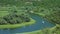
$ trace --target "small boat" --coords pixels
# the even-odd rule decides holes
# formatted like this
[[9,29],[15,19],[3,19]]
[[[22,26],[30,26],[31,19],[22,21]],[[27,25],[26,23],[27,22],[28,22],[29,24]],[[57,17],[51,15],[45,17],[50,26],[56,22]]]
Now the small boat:
[[41,22],[44,23],[44,21]]

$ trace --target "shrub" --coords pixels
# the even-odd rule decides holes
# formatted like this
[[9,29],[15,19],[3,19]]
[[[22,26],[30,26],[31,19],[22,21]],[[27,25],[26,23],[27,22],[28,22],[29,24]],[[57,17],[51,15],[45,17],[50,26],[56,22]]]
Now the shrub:
[[7,21],[3,20],[5,19],[0,19],[0,25],[7,24]]
[[12,24],[16,24],[17,23],[16,20],[9,20],[9,23]]

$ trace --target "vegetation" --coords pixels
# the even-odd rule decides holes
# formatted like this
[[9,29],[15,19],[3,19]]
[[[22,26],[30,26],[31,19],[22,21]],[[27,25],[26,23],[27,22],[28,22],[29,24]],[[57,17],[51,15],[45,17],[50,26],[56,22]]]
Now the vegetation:
[[46,9],[48,8],[39,8],[40,10],[34,13],[37,14],[43,17],[44,18],[45,18],[54,23],[59,24],[60,24],[60,18],[59,14],[60,16],[60,11],[56,8]]
[[[21,27],[31,25],[35,23],[35,19],[34,21],[31,17],[30,20],[30,22],[23,22],[19,24],[15,24],[11,25],[13,24],[8,24],[0,25],[0,29],[12,29]],[[5,22],[4,21],[4,23],[5,23]]]
[[[24,11],[27,10],[28,12],[31,12],[32,11],[35,14],[39,15],[39,16],[41,16],[49,21],[55,24],[59,24],[59,26],[56,25],[55,27],[52,28],[49,28],[46,30],[45,29],[41,31],[39,30],[40,31],[34,32],[34,34],[45,34],[45,33],[47,34],[60,34],[60,0],[11,0],[10,1],[8,0],[6,1],[6,0],[4,0],[2,1],[2,0],[0,0],[0,3],[1,5],[0,5],[1,7],[5,7],[6,8],[7,7],[7,9],[4,9],[4,11],[9,9],[8,8],[11,8],[12,6],[16,6],[19,10],[24,10]],[[4,17],[0,18],[1,20],[0,20],[0,24],[7,24],[8,23],[8,24],[11,24],[11,23],[15,24],[15,23],[28,22],[30,21],[30,18],[29,17],[25,17],[27,15],[21,14],[21,15],[18,15],[20,13],[16,14],[16,11],[15,11],[11,14],[8,13],[9,15],[7,15],[7,13],[5,15],[7,15],[7,16],[5,16],[2,14],[2,16],[4,16]],[[9,18],[6,20],[6,18]],[[7,22],[7,20],[10,22]],[[0,8],[0,10],[2,9]],[[18,21],[17,19],[19,19]],[[17,21],[15,22],[15,21]],[[3,22],[1,23],[1,22]],[[7,2],[8,1],[8,2]],[[1,13],[1,12],[0,12]],[[26,13],[25,13],[26,14]],[[10,15],[10,16],[9,16]],[[14,17],[14,18],[13,17]],[[57,26],[57,27],[56,27]],[[47,32],[47,33],[46,32]],[[52,33],[53,32],[53,33]]]
[[[16,15],[17,11],[12,11],[11,14],[5,16],[0,19],[0,24],[7,24],[5,23],[10,24],[15,24],[25,22],[30,22],[30,18],[23,14],[21,15],[17,15],[17,13]],[[12,14],[12,12],[13,12],[13,13]]]
[[[60,34],[60,10],[59,10],[60,8],[59,0],[45,0],[45,1],[42,1],[41,5],[37,2],[38,6],[32,10],[34,12],[34,14],[36,14],[43,17],[42,17],[55,24],[57,24],[55,27],[52,28],[49,28],[47,30],[46,29],[40,30],[35,32],[27,33],[27,34]],[[59,24],[59,26],[57,26]],[[42,6],[41,5],[42,5]],[[57,26],[57,27],[56,26]]]
[[[0,10],[0,29],[3,29],[8,28],[6,29],[11,28],[16,28],[24,26],[30,25],[35,23],[35,19],[34,21],[31,17],[30,19],[30,15],[29,17],[26,12],[26,15],[25,12],[19,11],[14,8],[12,9],[13,8],[8,8],[8,10],[5,8],[7,7],[3,8],[4,9]],[[0,9],[1,9],[1,8],[0,7]]]

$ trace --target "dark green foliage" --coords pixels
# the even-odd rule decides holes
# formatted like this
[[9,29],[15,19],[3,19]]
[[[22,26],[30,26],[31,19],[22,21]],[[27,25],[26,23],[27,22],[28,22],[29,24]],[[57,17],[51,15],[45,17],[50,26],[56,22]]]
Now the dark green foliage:
[[15,20],[9,20],[9,23],[12,24],[16,24],[18,22]]
[[[13,11],[7,15],[1,18],[1,20],[0,20],[0,24],[8,24],[9,23],[9,24],[18,24],[18,23],[22,23],[22,22],[29,22],[30,21],[30,18],[29,19],[27,15],[24,14],[17,14],[17,11]],[[13,12],[13,13],[12,13]]]
[[25,22],[29,22],[31,20],[27,18],[26,17]]
[[27,17],[26,17],[22,19],[26,22],[29,22],[31,20]]
[[17,11],[14,11],[14,13],[17,13]]
[[29,16],[28,18],[27,15],[21,14],[20,17],[24,22],[29,22],[30,20]]
[[[60,11],[53,11],[53,13],[50,15],[47,16],[48,18],[46,18],[53,22],[54,23],[60,24],[60,13],[59,13]],[[48,17],[49,16],[49,17]]]
[[7,23],[4,19],[0,18],[0,25],[7,24]]

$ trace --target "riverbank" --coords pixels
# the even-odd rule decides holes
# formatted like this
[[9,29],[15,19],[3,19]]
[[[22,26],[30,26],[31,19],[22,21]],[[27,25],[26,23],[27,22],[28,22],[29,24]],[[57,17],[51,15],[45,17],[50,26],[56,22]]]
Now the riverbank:
[[31,21],[30,22],[26,22],[19,24],[11,24],[13,25],[9,24],[5,25],[0,25],[0,29],[3,29],[10,28],[8,29],[12,28],[16,28],[26,26],[31,25],[35,23],[35,20],[31,18]]

